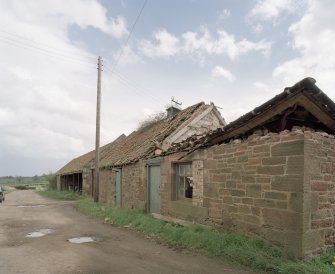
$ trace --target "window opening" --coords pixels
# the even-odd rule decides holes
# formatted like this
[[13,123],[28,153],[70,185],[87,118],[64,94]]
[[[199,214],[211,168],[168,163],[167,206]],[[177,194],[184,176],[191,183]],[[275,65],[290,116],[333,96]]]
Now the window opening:
[[190,163],[185,163],[181,164],[176,164],[176,191],[177,197],[175,198],[179,199],[192,198],[193,196],[193,187],[192,168],[192,164]]

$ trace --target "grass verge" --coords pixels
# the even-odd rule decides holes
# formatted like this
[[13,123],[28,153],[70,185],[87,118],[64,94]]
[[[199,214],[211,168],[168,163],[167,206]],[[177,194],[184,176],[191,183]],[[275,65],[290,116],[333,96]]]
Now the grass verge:
[[5,185],[7,186],[4,186],[5,191],[5,195],[6,195],[16,190],[14,187],[9,186]]
[[82,196],[77,193],[73,192],[64,191],[50,190],[46,190],[42,191],[38,191],[36,192],[42,196],[55,199],[66,200],[78,200],[82,198]]
[[289,274],[294,273],[308,274],[321,273],[327,274],[335,273],[335,268],[332,264],[335,254],[335,250],[324,253],[309,260],[299,260],[290,258],[282,249],[269,245],[258,239],[249,239],[240,235],[194,225],[187,227],[155,219],[151,215],[147,214],[142,210],[134,209],[117,209],[107,205],[94,202],[87,198],[79,200],[79,210],[88,215],[102,219],[109,223],[119,225],[125,226],[155,238],[159,238],[163,242],[172,245],[200,251],[205,251],[209,256],[219,258],[255,269],[273,273]]

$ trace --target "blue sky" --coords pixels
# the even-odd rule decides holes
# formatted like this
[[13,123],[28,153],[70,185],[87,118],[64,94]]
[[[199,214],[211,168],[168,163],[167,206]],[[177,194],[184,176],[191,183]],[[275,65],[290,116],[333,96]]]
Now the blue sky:
[[[102,144],[108,143],[123,133],[128,134],[135,130],[141,120],[152,114],[163,110],[170,102],[172,96],[183,103],[183,108],[201,101],[215,103],[220,109],[222,116],[229,122],[246,113],[283,90],[284,86],[290,86],[308,76],[315,77],[318,86],[335,101],[335,68],[335,2],[330,0],[253,0],[249,1],[197,0],[148,0],[127,45],[125,45],[131,29],[144,1],[124,0],[71,0],[1,0],[0,5],[0,87],[0,175],[31,175],[54,172],[73,158],[93,149],[95,132],[96,64],[97,56],[102,56],[104,63],[102,98]],[[115,69],[115,61],[120,58]]]

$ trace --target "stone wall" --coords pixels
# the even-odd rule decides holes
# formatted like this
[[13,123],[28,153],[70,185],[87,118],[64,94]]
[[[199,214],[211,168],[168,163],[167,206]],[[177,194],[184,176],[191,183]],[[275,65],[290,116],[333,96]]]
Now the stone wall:
[[147,200],[146,191],[147,187],[146,178],[146,169],[144,161],[140,161],[136,163],[122,167],[122,206],[129,208],[137,208],[146,209]]
[[[146,187],[147,189],[146,180],[146,167],[144,161],[140,161],[134,164],[124,166],[121,170],[122,186],[122,207],[133,208],[139,208],[146,209],[147,200]],[[113,205],[115,205],[116,199],[116,176],[114,171],[110,169],[100,169],[99,180],[99,201]],[[92,196],[92,185],[93,175],[91,170],[86,170],[83,174],[83,193],[88,196]]]
[[192,166],[193,186],[193,191],[192,204],[195,206],[199,206],[199,207],[203,206],[203,201],[204,195],[203,197],[204,185],[204,175],[203,164],[203,160],[195,160],[193,161],[192,162]]
[[335,141],[334,136],[322,133],[305,132],[305,176],[303,209],[304,213],[303,226],[303,251],[307,254],[314,253],[329,247],[333,247],[335,243],[335,156]]
[[256,235],[272,243],[283,246],[298,257],[302,255],[302,201],[304,158],[304,134],[299,132],[291,132],[285,131],[280,134],[269,133],[264,136],[253,135],[243,142],[236,140],[231,143],[209,148],[207,154],[207,158],[204,162],[204,206],[209,208],[209,216],[210,220],[224,227],[235,230],[247,235]]
[[115,172],[109,169],[102,169],[104,170],[100,170],[99,179],[99,201],[112,205],[115,205]]
[[[329,229],[333,224],[331,205],[333,194],[330,190],[334,184],[319,180],[330,180],[331,176],[327,173],[320,173],[320,161],[313,160],[309,165],[305,165],[309,160],[308,147],[305,143],[311,142],[304,137],[318,133],[306,133],[300,130],[284,131],[279,134],[273,133],[261,133],[250,136],[247,140],[235,140],[231,142],[196,152],[181,161],[192,161],[194,183],[192,207],[204,208],[208,209],[208,217],[194,220],[222,227],[248,235],[260,237],[271,243],[282,246],[296,256],[305,256],[311,249],[309,239],[315,237],[311,232],[307,233],[306,223],[308,214],[310,215],[310,227],[317,230],[324,238],[328,245],[331,245],[335,235],[333,229]],[[173,210],[175,201],[173,171],[173,165],[182,154],[176,154],[165,158],[162,162],[162,214],[170,215],[184,218],[183,214],[178,214]],[[316,197],[318,197],[320,210],[318,215],[314,214]],[[328,149],[335,149],[335,143],[327,141],[322,143],[323,146],[328,145]],[[322,166],[333,166],[328,156],[321,159],[325,162]],[[313,147],[313,151],[309,153],[317,155],[314,151],[320,148]],[[186,206],[188,214],[190,214],[189,205]],[[320,188],[321,193],[313,193]],[[322,241],[316,240],[320,247]],[[305,180],[309,175],[310,183]],[[321,217],[326,220],[317,221]],[[318,250],[314,243],[313,249]],[[309,183],[312,188],[307,188]],[[315,146],[315,140],[311,137]],[[307,215],[306,209],[310,210]],[[326,187],[328,192],[324,193]],[[187,219],[192,219],[189,215]]]
[[[235,140],[230,143],[199,150],[180,160],[184,153],[175,154],[161,158],[161,213],[167,215],[197,222],[221,227],[253,237],[259,237],[273,244],[280,245],[297,257],[303,257],[335,245],[335,137],[327,134],[296,129],[292,131],[284,131],[279,134],[262,132],[252,135],[246,140]],[[135,164],[124,166],[122,170],[122,207],[147,209],[147,180],[145,161],[140,161]],[[193,190],[193,198],[182,201],[176,201],[174,165],[181,162],[192,162]],[[115,203],[115,174],[111,170],[101,171],[100,182],[100,200],[111,204]],[[84,181],[91,181],[91,172],[84,176]]]
[[82,192],[83,194],[90,197],[93,193],[92,190],[93,174],[93,170],[86,168],[88,169],[84,169],[82,174],[83,184],[82,188],[83,186]]
[[184,158],[182,162],[188,162],[192,163],[193,191],[193,198],[180,201],[176,201],[176,189],[174,183],[175,178],[174,165],[181,162],[179,158],[184,154],[175,154],[162,158],[161,163],[161,214],[167,215],[196,222],[203,223],[208,219],[208,208],[203,207],[204,175],[204,168],[203,164],[206,157],[206,150],[199,150],[194,152],[191,157]]

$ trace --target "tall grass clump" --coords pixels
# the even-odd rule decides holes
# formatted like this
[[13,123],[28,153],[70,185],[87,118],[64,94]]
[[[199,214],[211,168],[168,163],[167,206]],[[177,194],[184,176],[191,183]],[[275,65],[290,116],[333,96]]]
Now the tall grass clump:
[[42,196],[55,199],[66,200],[77,200],[81,198],[82,198],[82,196],[76,192],[65,191],[49,190],[46,190],[42,191],[38,191],[36,192]]

